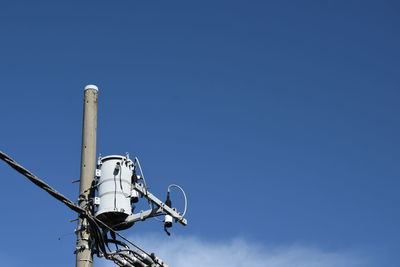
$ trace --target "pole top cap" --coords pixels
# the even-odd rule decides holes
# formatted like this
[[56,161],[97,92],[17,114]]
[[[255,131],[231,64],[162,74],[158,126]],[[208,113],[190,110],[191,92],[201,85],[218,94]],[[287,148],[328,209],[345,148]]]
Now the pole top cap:
[[95,85],[89,84],[91,85],[87,85],[84,89],[85,90],[92,89],[98,91],[98,87]]

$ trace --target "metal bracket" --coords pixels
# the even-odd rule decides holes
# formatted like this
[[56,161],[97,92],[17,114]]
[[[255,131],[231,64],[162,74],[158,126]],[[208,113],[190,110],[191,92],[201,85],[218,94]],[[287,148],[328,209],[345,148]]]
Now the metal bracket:
[[135,183],[133,189],[135,190],[145,197],[153,203],[159,208],[157,209],[152,209],[144,211],[131,215],[126,218],[125,223],[133,223],[137,221],[143,221],[148,218],[157,216],[162,214],[163,212],[171,216],[180,223],[185,226],[187,225],[187,220],[180,215],[176,210],[176,209],[168,207],[166,204],[151,193],[146,189],[144,187],[141,183]]

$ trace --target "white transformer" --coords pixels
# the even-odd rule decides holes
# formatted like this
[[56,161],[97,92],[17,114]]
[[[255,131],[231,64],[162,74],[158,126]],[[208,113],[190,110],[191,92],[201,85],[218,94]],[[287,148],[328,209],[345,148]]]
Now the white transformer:
[[[125,221],[126,217],[132,214],[131,199],[136,196],[136,191],[132,190],[132,183],[134,172],[134,162],[128,157],[130,156],[110,155],[99,159],[98,164],[98,168],[96,171],[96,175],[98,179],[97,186],[97,196],[95,199],[95,204],[98,208],[95,212],[96,217],[108,225],[112,227]],[[130,226],[126,225],[122,229],[128,228]]]

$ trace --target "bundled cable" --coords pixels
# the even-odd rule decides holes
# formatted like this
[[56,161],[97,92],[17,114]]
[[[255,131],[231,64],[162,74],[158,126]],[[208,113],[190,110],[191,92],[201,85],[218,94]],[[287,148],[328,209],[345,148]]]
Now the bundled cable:
[[63,195],[54,189],[49,185],[40,179],[32,173],[20,165],[10,157],[6,154],[1,151],[0,152],[0,159],[4,161],[14,169],[29,179],[30,181],[44,190],[49,194],[66,205],[68,207],[74,211],[80,214],[86,214],[86,211],[80,207]]
[[[77,213],[82,217],[86,218],[88,222],[88,229],[93,240],[94,247],[98,256],[111,260],[119,266],[143,267],[152,266],[150,267],[168,266],[152,254],[148,253],[138,246],[100,220],[93,216],[90,211],[80,207],[39,178],[31,172],[19,164],[6,154],[0,151],[0,158],[15,170],[23,175],[36,185]],[[135,250],[129,248],[127,244],[114,238],[112,239],[107,238],[107,234],[109,231],[113,236],[117,236],[134,247]],[[109,243],[118,245],[125,248],[113,251],[108,247]]]

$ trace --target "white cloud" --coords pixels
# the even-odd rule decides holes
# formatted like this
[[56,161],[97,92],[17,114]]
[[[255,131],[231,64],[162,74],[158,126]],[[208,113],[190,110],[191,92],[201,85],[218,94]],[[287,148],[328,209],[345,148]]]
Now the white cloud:
[[[241,239],[236,239],[224,242],[205,241],[195,237],[180,237],[172,236],[168,238],[152,235],[147,236],[134,237],[130,239],[150,252],[155,252],[158,257],[162,259],[171,267],[219,267],[223,266],[232,267],[317,267],[363,267],[368,266],[367,262],[361,257],[353,253],[343,252],[329,252],[314,248],[298,246],[282,247],[268,247]],[[111,263],[104,266],[116,266]]]

